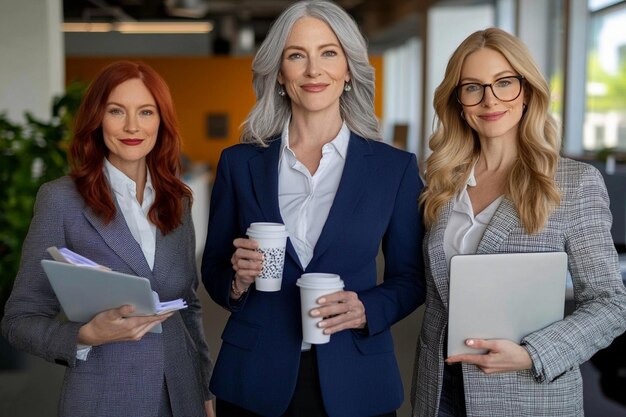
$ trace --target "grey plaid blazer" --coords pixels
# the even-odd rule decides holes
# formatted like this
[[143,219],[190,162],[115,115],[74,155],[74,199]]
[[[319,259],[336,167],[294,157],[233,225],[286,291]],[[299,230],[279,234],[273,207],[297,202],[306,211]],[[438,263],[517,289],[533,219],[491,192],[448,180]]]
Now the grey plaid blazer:
[[[534,417],[583,416],[582,383],[579,366],[598,350],[610,344],[612,339],[626,330],[626,291],[621,279],[618,260],[610,233],[611,221],[608,196],[601,176],[596,169],[587,164],[561,158],[556,177],[562,196],[561,204],[551,216],[545,228],[534,236],[526,233],[510,200],[504,198],[486,230],[476,253],[566,251],[568,255],[568,268],[573,280],[576,311],[563,320],[526,336],[523,340],[533,360],[533,370],[486,375],[473,365],[462,364],[467,416],[512,417]],[[437,416],[442,383],[445,335],[447,331],[448,299],[448,266],[444,255],[443,238],[452,207],[451,201],[442,210],[438,222],[429,230],[424,241],[427,287],[426,307],[420,336],[418,340],[412,391],[413,417]]]
[[[208,388],[212,367],[202,328],[200,303],[195,293],[198,282],[194,250],[195,238],[189,207],[185,212],[184,223],[165,237],[157,230],[155,264],[151,272],[138,243],[134,239],[119,209],[113,221],[107,225],[88,208],[69,177],[64,177],[41,186],[38,192],[33,219],[23,249],[21,265],[2,323],[3,334],[15,347],[54,362],[67,366],[59,404],[59,416],[157,417],[165,377],[174,416],[193,417],[206,415],[202,404],[210,395]],[[49,258],[45,248],[53,246],[69,248],[116,271],[147,277],[163,301],[183,297],[190,307],[176,313],[163,323],[163,334],[149,333],[137,342],[118,342],[93,347],[86,361],[76,360],[77,336],[81,323],[63,321],[57,318],[60,307],[40,263],[42,258]]]

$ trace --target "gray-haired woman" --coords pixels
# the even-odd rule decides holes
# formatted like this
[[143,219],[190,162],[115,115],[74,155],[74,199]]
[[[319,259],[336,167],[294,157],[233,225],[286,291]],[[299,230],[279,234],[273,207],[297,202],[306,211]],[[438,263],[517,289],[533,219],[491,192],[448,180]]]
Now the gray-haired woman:
[[[342,8],[328,1],[300,1],[287,8],[274,24],[252,62],[257,102],[244,125],[242,143],[222,152],[212,195],[208,235],[202,267],[203,281],[213,300],[231,311],[210,388],[217,395],[217,415],[240,416],[394,416],[404,397],[389,328],[416,308],[424,300],[423,267],[421,256],[422,227],[417,201],[421,186],[415,156],[379,142],[380,135],[373,107],[374,73],[369,61],[365,42],[353,19]],[[289,235],[280,292],[260,292],[252,285],[264,262],[255,242],[243,237],[251,222],[284,222]],[[332,334],[329,343],[312,346],[302,341],[300,302],[296,280],[307,271],[339,274],[346,288],[318,299],[319,306],[309,312],[328,335]],[[385,259],[384,283],[377,285],[376,259],[381,244]]]

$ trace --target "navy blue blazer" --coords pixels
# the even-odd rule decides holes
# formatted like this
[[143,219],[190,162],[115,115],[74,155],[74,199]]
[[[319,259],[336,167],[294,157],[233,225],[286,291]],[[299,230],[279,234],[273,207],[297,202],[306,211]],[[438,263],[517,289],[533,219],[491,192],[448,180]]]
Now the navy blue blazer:
[[[364,139],[351,133],[346,162],[335,199],[306,271],[302,267],[292,244],[288,240],[281,292],[257,292],[253,287],[236,303],[229,296],[233,271],[230,260],[234,251],[233,240],[244,235],[251,222],[282,222],[278,198],[278,169],[281,141],[275,139],[266,149],[246,143],[223,150],[217,170],[211,201],[208,233],[202,265],[203,282],[213,300],[232,312],[222,334],[223,343],[214,369],[210,389],[219,398],[265,416],[279,416],[287,409],[295,389],[299,366],[302,335],[299,291],[295,281],[305,272],[337,273],[345,281],[345,290],[356,291],[365,306],[368,334],[347,330],[332,335],[329,343],[316,346],[322,396],[328,416],[355,417],[381,414],[398,409],[403,400],[402,382],[396,361],[390,327],[418,307],[425,298],[422,252],[423,227],[418,206],[418,196],[423,186],[419,176],[415,155],[394,148],[384,143]],[[381,244],[385,259],[384,281],[377,286],[376,258]]]

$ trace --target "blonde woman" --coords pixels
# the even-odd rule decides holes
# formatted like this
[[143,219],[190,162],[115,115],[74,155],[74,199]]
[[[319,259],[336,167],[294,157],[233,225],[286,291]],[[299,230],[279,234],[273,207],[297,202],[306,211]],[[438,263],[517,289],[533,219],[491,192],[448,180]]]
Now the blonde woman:
[[[426,166],[426,187],[420,198],[427,230],[424,245],[428,289],[424,322],[418,343],[413,391],[413,416],[583,416],[582,381],[578,366],[626,329],[626,292],[620,276],[617,256],[610,234],[611,218],[607,193],[601,175],[590,165],[559,157],[561,143],[554,121],[548,112],[550,97],[549,88],[527,49],[519,39],[499,29],[492,28],[469,35],[454,52],[447,66],[444,79],[435,92],[434,104],[438,119],[437,128],[430,140],[431,153]],[[486,354],[448,356],[445,350],[447,332],[449,259],[456,254],[565,251],[568,255],[568,268],[573,281],[576,310],[564,319],[524,337],[522,341],[468,339],[465,344],[475,349],[488,349]]]

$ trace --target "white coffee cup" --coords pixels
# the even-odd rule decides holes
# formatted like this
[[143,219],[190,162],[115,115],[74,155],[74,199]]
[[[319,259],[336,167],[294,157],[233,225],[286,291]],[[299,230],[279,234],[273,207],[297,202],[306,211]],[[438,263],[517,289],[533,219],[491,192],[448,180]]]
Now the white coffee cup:
[[258,251],[264,255],[263,269],[260,275],[255,278],[255,290],[269,292],[280,291],[282,282],[286,242],[288,235],[284,224],[276,223],[256,222],[250,224],[246,232],[248,237],[258,242],[259,246]]
[[312,344],[322,344],[330,342],[330,335],[323,333],[323,329],[318,327],[318,323],[324,319],[320,317],[312,317],[309,312],[320,305],[316,301],[321,297],[338,291],[344,288],[344,284],[339,275],[322,273],[305,273],[297,280],[296,285],[300,287],[301,309],[303,341]]

